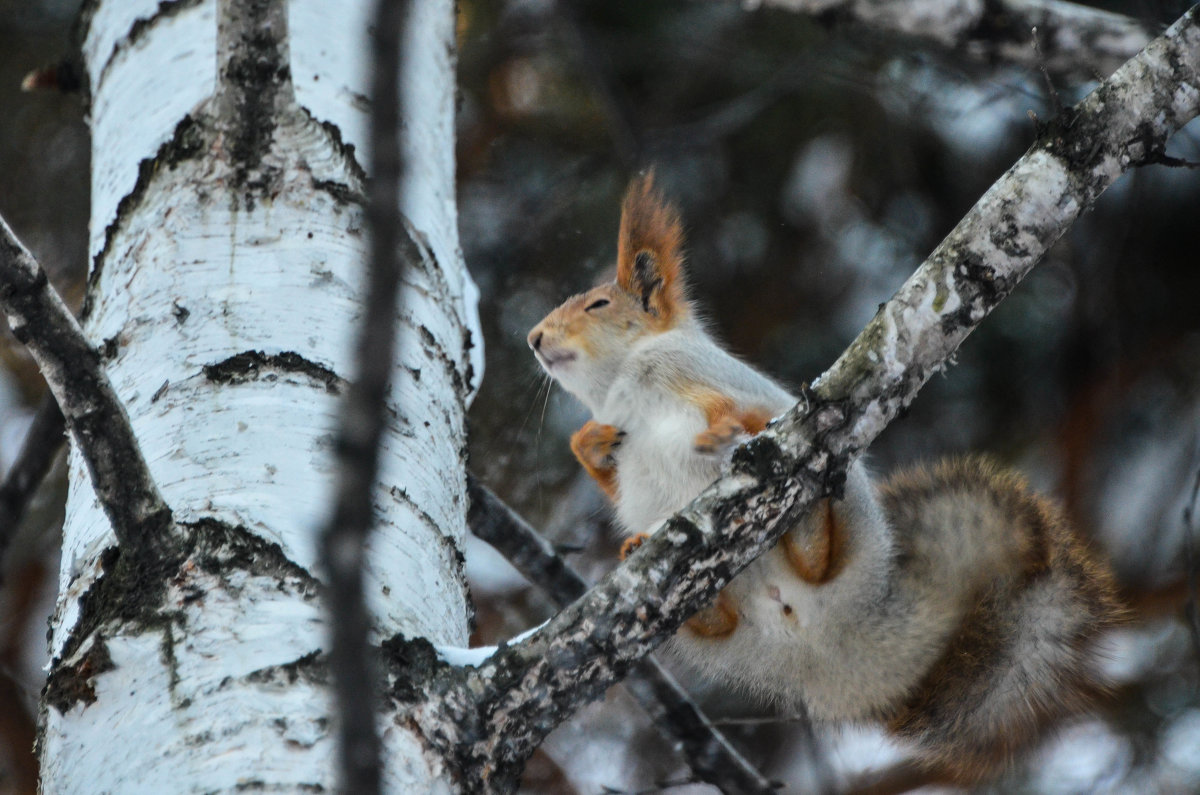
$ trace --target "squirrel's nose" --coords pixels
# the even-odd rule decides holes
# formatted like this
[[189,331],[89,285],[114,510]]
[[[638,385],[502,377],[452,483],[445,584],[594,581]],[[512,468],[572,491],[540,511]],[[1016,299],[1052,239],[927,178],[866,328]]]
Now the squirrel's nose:
[[536,328],[531,331],[527,338],[529,346],[535,351],[539,351],[543,336],[543,332]]

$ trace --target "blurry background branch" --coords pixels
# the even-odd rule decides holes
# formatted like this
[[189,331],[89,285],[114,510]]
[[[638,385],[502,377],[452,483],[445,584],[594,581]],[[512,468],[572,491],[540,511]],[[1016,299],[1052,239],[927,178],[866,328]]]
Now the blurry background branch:
[[372,620],[365,599],[363,579],[367,542],[375,521],[374,497],[379,472],[380,444],[386,426],[390,383],[395,361],[400,287],[413,247],[403,243],[408,231],[401,212],[401,199],[411,187],[411,172],[403,155],[401,112],[406,95],[400,96],[401,76],[414,60],[406,52],[412,9],[410,0],[377,0],[372,9],[370,149],[371,171],[367,186],[368,200],[365,214],[370,241],[362,324],[355,343],[352,379],[341,411],[335,447],[337,454],[335,503],[320,536],[321,561],[328,577],[329,630],[332,648],[328,657],[339,718],[339,748],[340,785],[342,792],[372,795],[381,791],[381,742],[376,725],[380,713],[379,674],[368,640]]
[[3,585],[5,554],[15,535],[35,493],[50,470],[65,442],[65,421],[53,395],[47,392],[40,403],[18,453],[0,485],[0,585]]
[[[1072,81],[1103,79],[1140,50],[1157,31],[1139,20],[1075,3],[1058,0],[997,0],[993,3],[958,0],[931,3],[926,0],[742,0],[745,8],[767,7],[814,15],[829,24],[853,22],[880,34],[899,34],[955,51],[987,63],[1004,62],[1043,69],[1061,79]],[[1037,48],[1031,31],[1037,29]]]

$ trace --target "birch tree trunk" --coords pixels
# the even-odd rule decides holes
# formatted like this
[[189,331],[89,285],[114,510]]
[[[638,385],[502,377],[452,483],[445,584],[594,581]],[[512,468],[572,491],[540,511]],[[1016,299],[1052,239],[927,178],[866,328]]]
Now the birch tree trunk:
[[[131,566],[93,492],[79,453],[73,450],[58,603],[51,634],[52,664],[43,702],[40,753],[46,792],[330,791],[335,785],[333,714],[318,654],[327,644],[315,541],[331,497],[333,429],[360,308],[364,259],[362,142],[365,134],[369,3],[313,0],[97,0],[85,3],[81,42],[90,92],[93,141],[91,273],[83,326],[102,356],[176,525],[169,565]],[[453,2],[420,0],[411,25],[403,113],[412,188],[402,200],[410,256],[381,465],[374,506],[378,519],[364,576],[378,636],[421,636],[439,644],[466,646],[470,613],[460,550],[465,525],[464,408],[482,371],[473,286],[463,267],[457,238],[453,160]],[[441,767],[404,728],[390,724],[384,733],[385,783],[393,792],[432,792]]]

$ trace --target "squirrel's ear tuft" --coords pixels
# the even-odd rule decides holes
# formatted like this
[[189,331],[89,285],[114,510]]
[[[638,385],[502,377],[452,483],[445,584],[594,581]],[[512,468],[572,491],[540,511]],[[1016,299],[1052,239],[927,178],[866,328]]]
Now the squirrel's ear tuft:
[[617,283],[625,290],[639,298],[645,311],[653,314],[664,324],[686,312],[682,266],[683,230],[678,214],[654,189],[652,170],[632,182],[623,200],[618,249]]

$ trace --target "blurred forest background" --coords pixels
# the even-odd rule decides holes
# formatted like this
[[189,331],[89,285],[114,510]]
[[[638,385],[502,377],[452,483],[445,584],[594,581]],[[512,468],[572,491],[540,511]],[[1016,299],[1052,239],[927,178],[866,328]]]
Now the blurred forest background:
[[[617,544],[602,497],[571,459],[566,438],[587,416],[543,377],[524,343],[528,329],[563,298],[611,275],[621,194],[630,176],[649,164],[686,219],[692,290],[720,337],[744,357],[792,386],[818,376],[984,190],[1034,141],[1034,121],[1052,117],[1056,103],[1038,69],[986,63],[850,25],[725,2],[460,0],[459,212],[465,260],[481,289],[488,373],[470,415],[472,470],[548,536],[577,568],[593,580],[615,564]],[[983,792],[1200,792],[1200,634],[1189,588],[1200,447],[1200,170],[1155,166],[1130,173],[1084,215],[1046,260],[966,343],[956,361],[871,448],[877,471],[948,453],[985,452],[1023,471],[1040,488],[1055,495],[1119,571],[1133,620],[1111,640],[1109,666],[1118,686],[1096,713],[1073,723]],[[66,55],[79,0],[0,0],[0,211],[65,293],[78,303],[85,279],[90,145],[79,95],[19,92],[22,75]],[[45,484],[6,556],[0,593],[0,791],[31,792],[33,728],[53,592],[65,478],[59,471]],[[898,792],[941,785],[903,765],[904,753],[871,730],[817,726],[685,677],[685,681],[750,759],[790,792]],[[530,765],[523,789],[531,793],[705,792],[620,686],[552,735]],[[552,605],[479,541],[467,550],[480,643],[495,643],[548,617]],[[0,467],[9,467],[45,386],[21,348],[6,332],[0,344]],[[1190,3],[1142,1],[1099,4],[1160,29]],[[1167,154],[1200,162],[1200,124],[1175,135]],[[1095,84],[1057,81],[1059,101],[1074,102]]]

